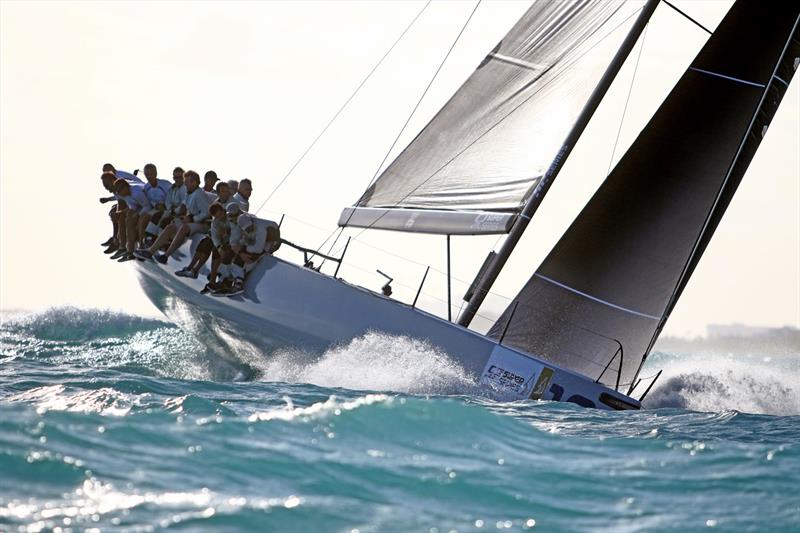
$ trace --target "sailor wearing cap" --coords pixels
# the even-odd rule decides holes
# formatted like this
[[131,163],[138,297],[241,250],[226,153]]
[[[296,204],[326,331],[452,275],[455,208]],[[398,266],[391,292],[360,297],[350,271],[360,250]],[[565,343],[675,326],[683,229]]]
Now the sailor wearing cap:
[[239,215],[236,224],[241,233],[239,238],[238,253],[233,262],[232,268],[234,279],[233,287],[230,292],[236,294],[244,291],[244,275],[253,268],[260,257],[265,254],[271,254],[280,247],[280,231],[277,223],[270,220],[260,219],[248,213]]

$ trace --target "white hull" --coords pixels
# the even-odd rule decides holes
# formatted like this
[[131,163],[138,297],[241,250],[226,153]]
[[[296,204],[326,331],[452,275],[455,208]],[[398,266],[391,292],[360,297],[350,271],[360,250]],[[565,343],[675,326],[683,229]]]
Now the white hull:
[[[638,402],[590,379],[524,353],[498,344],[494,340],[420,310],[330,276],[271,257],[264,257],[248,276],[244,294],[236,297],[213,297],[199,292],[205,283],[205,270],[198,279],[175,277],[179,262],[171,259],[168,265],[135,261],[137,274],[148,297],[171,320],[184,329],[202,336],[219,355],[237,353],[237,361],[250,358],[269,358],[271,354],[288,349],[318,355],[333,346],[344,344],[371,331],[422,339],[444,352],[483,384],[512,399],[540,398],[547,400],[574,401],[583,405],[601,408],[639,408]],[[190,246],[186,245],[180,251],[187,255]]]

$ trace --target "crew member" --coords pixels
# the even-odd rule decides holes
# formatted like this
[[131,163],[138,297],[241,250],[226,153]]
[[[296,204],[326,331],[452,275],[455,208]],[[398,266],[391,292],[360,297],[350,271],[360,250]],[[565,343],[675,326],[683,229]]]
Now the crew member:
[[[184,175],[184,183],[187,193],[185,204],[186,212],[166,227],[150,247],[137,250],[136,254],[145,259],[154,257],[159,263],[166,264],[168,259],[183,243],[189,237],[195,234],[207,232],[209,225],[209,200],[205,191],[199,187],[200,177],[195,171],[186,171]],[[171,240],[173,240],[164,254],[154,256],[155,252]]]
[[154,164],[149,163],[144,166],[144,171],[146,182],[144,186],[144,191],[148,198],[152,207],[149,211],[140,215],[139,220],[139,234],[143,236],[148,235],[152,238],[156,237],[158,233],[158,226],[156,226],[166,210],[166,202],[171,186],[169,182],[165,180],[157,178],[157,169]]
[[252,184],[250,179],[244,179],[239,182],[238,190],[236,194],[232,197],[232,200],[237,202],[240,206],[243,211],[248,212],[249,210],[249,200],[252,193]]
[[[114,183],[114,192],[125,206],[124,211],[120,211],[118,206],[118,220],[120,233],[119,242],[125,244],[125,250],[118,255],[120,262],[134,259],[133,253],[136,243],[140,244],[142,236],[138,232],[140,216],[152,209],[151,205],[144,191],[144,186],[139,184],[132,184],[124,179],[119,178]],[[112,254],[112,259],[116,257]]]

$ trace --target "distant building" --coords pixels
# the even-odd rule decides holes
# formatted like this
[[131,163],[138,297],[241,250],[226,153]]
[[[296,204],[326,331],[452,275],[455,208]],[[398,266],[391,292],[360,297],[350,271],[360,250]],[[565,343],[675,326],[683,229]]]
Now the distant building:
[[706,335],[708,339],[737,338],[751,338],[768,334],[772,332],[776,328],[751,326],[740,324],[711,324],[707,326],[707,331]]

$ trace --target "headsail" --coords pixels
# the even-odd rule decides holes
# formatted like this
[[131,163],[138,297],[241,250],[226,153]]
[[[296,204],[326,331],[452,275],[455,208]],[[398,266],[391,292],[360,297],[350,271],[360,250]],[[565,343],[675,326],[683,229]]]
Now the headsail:
[[[433,119],[362,196],[354,208],[345,209],[339,221],[339,225],[454,234],[506,233],[533,188],[555,158],[564,140],[626,34],[642,4],[638,2],[614,2],[538,0],[523,16]],[[464,214],[478,211],[480,216],[489,213],[506,213],[499,224],[475,225],[475,218]],[[391,215],[375,216],[376,210],[396,210]],[[427,210],[437,211],[429,217]]]
[[[795,2],[765,3],[754,0],[738,0],[643,131],[517,297],[516,311],[510,306],[489,333],[497,338],[506,327],[505,342],[592,377],[603,375],[604,384],[632,383],[653,343],[704,250],[744,174],[800,62],[800,35],[797,28],[800,6]],[[604,351],[598,337],[610,340]],[[617,341],[623,350],[617,354]]]

